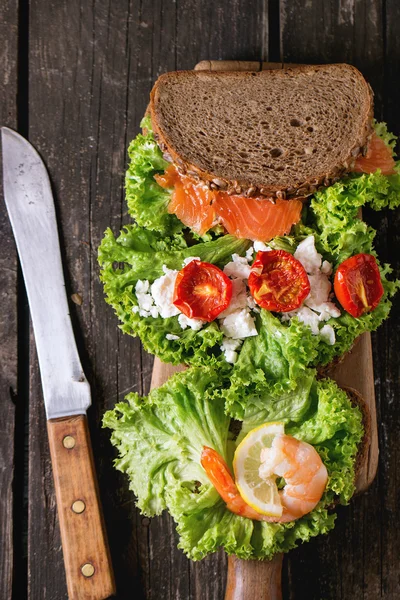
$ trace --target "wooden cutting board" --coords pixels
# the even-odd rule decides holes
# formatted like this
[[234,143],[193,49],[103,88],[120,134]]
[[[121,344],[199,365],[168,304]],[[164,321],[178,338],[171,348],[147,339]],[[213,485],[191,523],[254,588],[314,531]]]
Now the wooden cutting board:
[[[373,481],[376,474],[378,463],[378,440],[374,383],[371,337],[370,333],[365,333],[357,341],[352,351],[348,353],[342,362],[325,374],[334,379],[341,387],[353,388],[361,395],[370,413],[370,429],[362,464],[359,470],[356,482],[357,494],[365,491]],[[278,555],[271,561],[242,560],[229,556],[227,586],[225,600],[281,600],[281,583],[282,555]],[[195,66],[195,70],[228,71],[255,71],[284,68],[281,63],[271,63],[248,61],[202,61]],[[161,385],[173,374],[186,368],[182,365],[178,366],[162,363],[159,359],[155,358],[151,383],[151,389]],[[284,65],[294,67],[297,65]]]

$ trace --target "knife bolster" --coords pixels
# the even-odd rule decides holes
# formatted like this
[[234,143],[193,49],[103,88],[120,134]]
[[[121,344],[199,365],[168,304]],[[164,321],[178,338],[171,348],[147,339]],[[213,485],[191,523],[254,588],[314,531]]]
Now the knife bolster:
[[100,500],[86,414],[49,420],[47,424],[57,504],[69,599],[74,600],[102,600],[116,593],[110,554]]

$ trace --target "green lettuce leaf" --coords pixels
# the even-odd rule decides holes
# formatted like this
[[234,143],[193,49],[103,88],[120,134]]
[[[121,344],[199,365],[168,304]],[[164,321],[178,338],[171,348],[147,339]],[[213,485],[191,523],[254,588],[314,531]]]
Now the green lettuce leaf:
[[184,225],[174,215],[168,213],[167,209],[171,196],[171,192],[162,188],[154,179],[155,174],[164,172],[169,163],[165,161],[159,148],[153,136],[150,117],[145,117],[140,123],[146,134],[139,134],[131,143],[128,149],[128,153],[130,160],[125,179],[126,199],[129,213],[140,226],[169,235],[182,230]]
[[259,335],[245,339],[238,358],[230,374],[230,384],[224,393],[227,409],[231,415],[237,418],[243,418],[244,410],[247,403],[253,395],[259,396],[262,403],[265,397],[281,395],[281,401],[285,398],[284,393],[290,391],[296,390],[299,402],[304,394],[308,394],[310,381],[313,377],[313,371],[308,370],[307,366],[315,361],[317,354],[318,337],[312,335],[310,328],[306,327],[296,319],[292,319],[289,325],[282,324],[277,316],[262,309],[256,324]]
[[334,525],[335,515],[328,512],[334,500],[347,504],[354,490],[354,463],[358,445],[362,436],[361,416],[358,408],[352,407],[347,396],[334,382],[328,380],[312,381],[308,397],[294,417],[293,406],[297,403],[295,390],[286,403],[286,411],[275,397],[268,398],[256,408],[251,403],[246,411],[242,429],[246,431],[264,422],[266,417],[270,420],[285,420],[287,432],[314,445],[324,461],[329,474],[327,488],[318,505],[311,513],[292,523],[282,524],[253,521],[230,513],[207,477],[200,464],[200,456],[204,445],[215,448],[231,466],[233,443],[229,431],[229,420],[224,413],[224,400],[220,393],[221,379],[218,371],[205,367],[190,369],[171,378],[167,383],[144,398],[132,393],[104,416],[104,426],[112,429],[111,441],[117,447],[119,455],[115,462],[116,469],[128,474],[131,489],[137,495],[137,505],[144,514],[151,516],[159,514],[167,507],[176,522],[180,539],[179,546],[190,559],[197,560],[222,547],[230,554],[243,558],[270,559],[276,552],[285,552],[316,535],[328,532]]
[[[199,242],[189,245],[182,233],[167,237],[159,232],[146,230],[136,225],[127,225],[116,240],[110,229],[107,230],[99,248],[100,277],[103,283],[107,301],[114,309],[121,322],[121,329],[126,333],[140,337],[144,347],[149,352],[155,354],[162,360],[174,364],[184,363],[196,365],[207,364],[214,365],[219,364],[228,366],[219,348],[224,337],[216,321],[209,323],[198,332],[189,328],[182,330],[177,317],[163,318],[142,317],[133,311],[137,303],[135,287],[138,280],[148,280],[152,282],[163,274],[163,264],[172,269],[180,270],[184,259],[191,256],[197,256],[203,261],[223,266],[230,261],[233,253],[244,254],[251,242],[245,240],[241,240],[229,235],[207,242]],[[167,340],[166,334],[179,335],[179,340]]]
[[387,124],[384,122],[377,122],[374,118],[373,125],[375,132],[385,143],[391,150],[393,155],[395,155],[395,149],[397,142],[398,137],[392,133],[388,131]]

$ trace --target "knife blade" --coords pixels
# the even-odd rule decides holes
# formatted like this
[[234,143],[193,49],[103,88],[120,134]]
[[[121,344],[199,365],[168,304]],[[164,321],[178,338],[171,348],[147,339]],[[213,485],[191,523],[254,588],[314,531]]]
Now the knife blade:
[[64,281],[55,210],[49,178],[43,163],[37,152],[22,136],[7,128],[2,128],[4,197],[15,238],[27,292],[39,361],[47,419],[75,414],[84,414],[91,403],[90,388],[82,369],[71,324]]
[[38,153],[29,142],[13,130],[3,127],[2,134],[4,198],[15,238],[28,297],[38,355],[47,418],[49,439],[69,598],[73,600],[103,600],[116,592],[106,532],[102,513],[86,414],[91,402],[90,387],[82,368],[71,323],[65,286],[54,202],[48,173]]

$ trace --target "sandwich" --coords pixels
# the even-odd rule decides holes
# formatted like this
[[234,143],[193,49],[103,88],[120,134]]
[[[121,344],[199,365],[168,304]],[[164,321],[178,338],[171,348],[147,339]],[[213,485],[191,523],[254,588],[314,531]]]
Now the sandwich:
[[[142,122],[143,131],[129,146],[130,163],[126,176],[126,197],[129,213],[134,219],[117,237],[108,229],[98,252],[107,302],[113,306],[126,333],[139,336],[146,350],[173,364],[219,366],[226,379],[226,395],[241,417],[248,391],[278,393],[295,388],[298,375],[307,367],[325,368],[345,355],[363,332],[375,330],[389,314],[392,298],[399,284],[390,280],[391,266],[380,263],[374,248],[375,230],[357,217],[365,204],[377,210],[400,205],[400,177],[394,157],[395,137],[372,118],[372,92],[359,72],[346,64],[253,74],[185,72],[164,74],[153,87],[148,114]],[[285,357],[285,378],[276,375],[275,356]],[[282,150],[280,156],[265,158],[266,148],[275,145]],[[239,143],[246,135],[248,159]],[[177,209],[193,205],[185,215]],[[271,96],[287,98],[273,104]],[[194,98],[201,98],[201,112]]]
[[[381,263],[374,247],[375,230],[360,218],[360,208],[393,209],[400,205],[400,164],[395,161],[395,136],[373,118],[373,94],[363,76],[350,65],[328,65],[257,73],[176,72],[161,76],[153,88],[141,132],[130,144],[126,186],[126,202],[131,219],[117,237],[109,228],[99,248],[100,275],[107,301],[114,309],[125,333],[140,337],[145,349],[166,362],[190,366],[144,399],[133,393],[104,416],[104,425],[112,430],[112,441],[119,453],[115,467],[127,473],[141,512],[152,517],[167,508],[176,521],[181,547],[190,558],[198,559],[222,547],[242,558],[268,558],[333,527],[335,503],[347,503],[352,496],[359,458],[365,448],[366,416],[334,382],[320,377],[349,351],[362,333],[375,330],[387,317],[400,282],[390,279],[391,265]],[[316,485],[305,500],[296,497],[296,483],[286,469],[287,460],[297,472]],[[312,476],[294,458],[297,452],[316,467]]]

